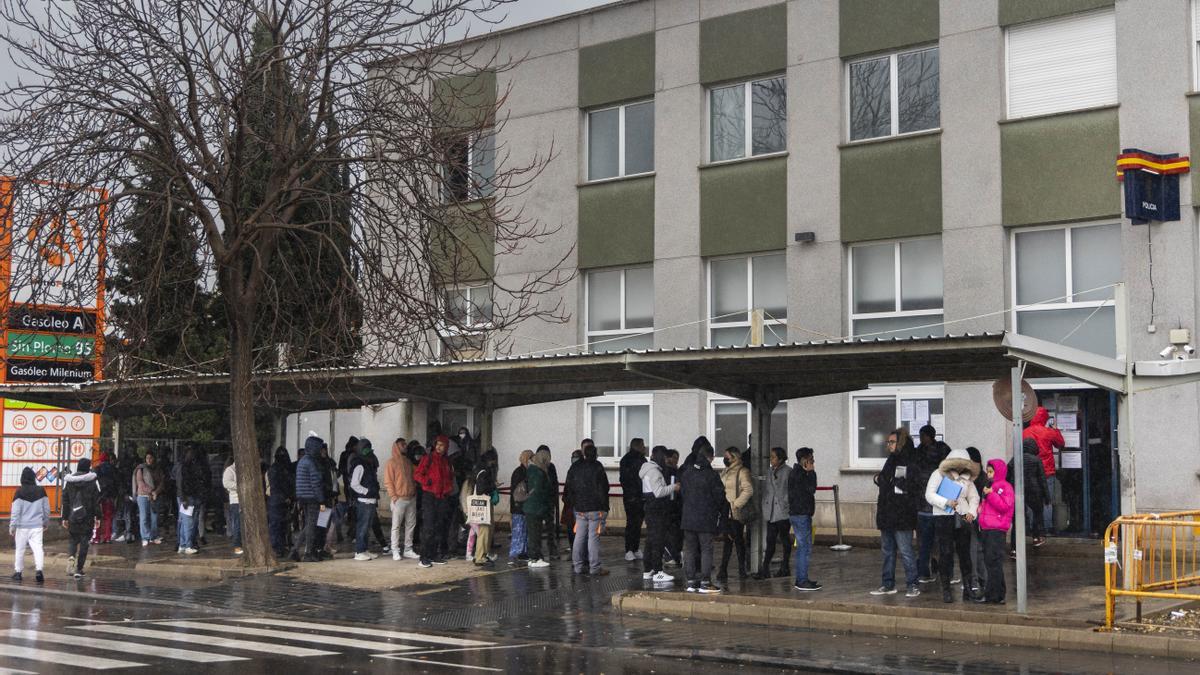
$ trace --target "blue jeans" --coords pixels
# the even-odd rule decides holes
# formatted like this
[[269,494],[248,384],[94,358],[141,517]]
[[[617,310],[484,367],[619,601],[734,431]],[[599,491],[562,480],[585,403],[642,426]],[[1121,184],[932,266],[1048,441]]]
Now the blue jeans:
[[526,537],[525,518],[523,514],[512,514],[511,538],[510,543],[509,558],[516,558],[520,555],[526,552]]
[[1050,504],[1043,504],[1042,512],[1044,527],[1044,532],[1049,533],[1055,532],[1054,513],[1054,504],[1056,492],[1056,485],[1057,481],[1056,476],[1046,476],[1046,482],[1048,490],[1046,497],[1049,499]]
[[794,562],[794,576],[797,584],[809,581],[808,572],[812,546],[812,516],[804,515],[791,515],[790,520],[796,541],[796,546]]
[[193,504],[193,510],[192,515],[185,515],[184,510],[185,506],[183,502],[179,500],[178,521],[178,545],[180,549],[194,548],[194,537],[195,533],[194,524],[196,512],[198,509],[198,504]]
[[241,531],[240,504],[234,503],[229,505],[228,528],[230,539],[233,546],[239,548],[242,546]]
[[896,553],[898,548],[900,553],[905,573],[907,587],[911,589],[918,585],[917,565],[912,546],[913,530],[881,530],[881,545],[883,557],[882,578],[882,586],[890,589],[895,587],[895,573]]
[[919,577],[928,578],[934,576],[930,569],[930,562],[935,540],[934,524],[935,518],[931,512],[918,512],[918,527],[917,531],[919,547],[919,552],[917,558],[917,569]]
[[156,506],[147,495],[137,496],[137,503],[139,514],[140,535],[143,541],[150,541],[158,537],[158,515]]
[[372,521],[377,505],[373,503],[365,503],[361,501],[356,501],[356,544],[355,553],[362,553],[368,551],[369,538]]

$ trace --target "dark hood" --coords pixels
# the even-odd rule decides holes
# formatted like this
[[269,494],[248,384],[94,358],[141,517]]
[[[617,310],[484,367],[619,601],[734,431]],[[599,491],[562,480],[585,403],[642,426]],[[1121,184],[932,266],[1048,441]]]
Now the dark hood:
[[34,471],[31,467],[25,467],[22,471],[20,482],[20,486],[14,495],[14,499],[24,500],[32,503],[46,497],[46,493],[42,487],[37,485],[36,475]]

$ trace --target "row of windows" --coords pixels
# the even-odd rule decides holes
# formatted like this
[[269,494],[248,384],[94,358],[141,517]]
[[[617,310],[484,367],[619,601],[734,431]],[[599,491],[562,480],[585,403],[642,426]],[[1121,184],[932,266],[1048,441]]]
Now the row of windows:
[[[1013,293],[1017,305],[1012,317],[1018,332],[1104,354],[1114,353],[1113,287],[1121,276],[1121,235],[1119,223],[1026,229],[1015,232],[1012,237]],[[848,249],[850,333],[862,338],[944,335],[942,242],[939,236],[853,246]],[[763,345],[787,342],[787,267],[783,252],[752,256],[710,259],[708,278],[709,345],[714,346],[750,345],[751,311],[761,309],[763,313]],[[586,273],[586,330],[589,346],[594,352],[653,347],[653,271],[649,266]]]
[[[1115,14],[1110,9],[1012,27],[1005,34],[1007,116],[1012,119],[1114,104],[1117,100]],[[940,125],[939,49],[935,46],[854,60],[846,63],[846,111],[848,140],[852,142],[937,129]],[[786,150],[787,97],[785,77],[781,75],[708,89],[707,96],[707,162],[719,162],[778,153]],[[648,173],[654,171],[654,101],[643,101],[591,111],[586,114],[587,180],[594,181]]]
[[[1011,239],[1013,322],[1016,332],[1111,356],[1115,350],[1115,318],[1113,286],[1121,277],[1121,229],[1118,223],[1027,228],[1014,232]],[[942,242],[939,236],[896,241],[849,246],[848,258],[850,332],[859,338],[944,335]],[[745,346],[751,344],[752,312],[762,310],[762,344],[773,345],[787,342],[788,292],[786,256],[783,252],[708,260],[708,325],[710,346]],[[654,283],[652,266],[588,271],[585,276],[585,332],[589,350],[599,352],[654,347]],[[492,313],[491,287],[483,285],[446,291],[444,301],[449,322],[442,334],[475,349],[479,339],[467,339],[488,328]]]
[[[900,426],[908,427],[914,437],[922,426],[930,423],[941,435],[945,425],[944,389],[942,385],[877,385],[850,395],[851,453],[849,466],[857,468],[874,468],[881,466],[887,454],[885,443],[887,435]],[[599,458],[613,464],[622,456],[634,438],[644,438],[648,446],[656,443],[652,419],[653,394],[642,393],[589,398],[585,403],[588,436],[596,443]],[[729,447],[746,448],[750,440],[752,411],[749,404],[743,401],[712,397],[708,404],[706,432],[718,453]],[[787,436],[787,404],[781,401],[772,412],[770,447],[790,448]]]

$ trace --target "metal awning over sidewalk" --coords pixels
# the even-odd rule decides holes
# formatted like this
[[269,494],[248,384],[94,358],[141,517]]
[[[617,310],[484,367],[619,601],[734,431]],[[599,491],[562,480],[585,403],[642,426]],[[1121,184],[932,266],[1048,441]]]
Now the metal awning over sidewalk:
[[[469,361],[421,363],[339,369],[280,370],[261,372],[255,379],[264,406],[287,413],[384,403],[406,398],[433,400],[492,409],[597,396],[606,392],[675,389],[700,389],[754,402],[758,398],[776,401],[864,389],[872,383],[936,381],[955,382],[994,380],[1007,375],[1016,355],[1029,363],[1029,376],[1069,375],[1091,382],[1102,378],[1064,372],[1056,366],[1075,355],[1075,362],[1093,355],[1003,332],[935,337],[809,342],[775,346],[680,349],[503,357]],[[29,402],[119,416],[148,413],[219,408],[228,406],[228,374],[196,376],[159,377],[69,385],[0,385],[0,395]],[[1040,364],[1033,350],[1048,345],[1062,352]],[[1009,342],[1019,337],[1018,356]]]

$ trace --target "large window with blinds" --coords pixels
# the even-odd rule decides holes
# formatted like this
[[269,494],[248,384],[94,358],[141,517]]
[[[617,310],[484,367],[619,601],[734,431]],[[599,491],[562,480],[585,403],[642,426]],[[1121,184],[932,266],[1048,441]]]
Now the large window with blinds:
[[1013,119],[1117,104],[1116,34],[1115,14],[1112,8],[1013,26],[1006,30],[1007,117]]

